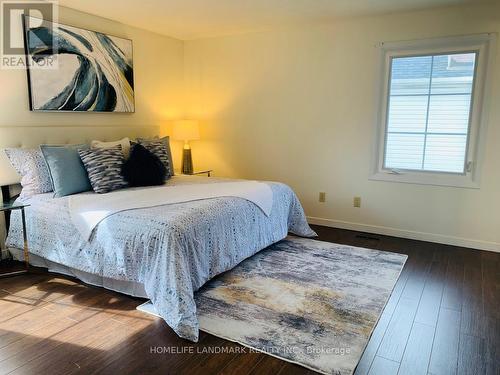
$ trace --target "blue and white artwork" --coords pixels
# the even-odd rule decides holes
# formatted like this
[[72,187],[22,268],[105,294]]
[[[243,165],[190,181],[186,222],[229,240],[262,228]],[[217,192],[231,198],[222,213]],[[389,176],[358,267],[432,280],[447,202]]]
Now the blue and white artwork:
[[24,21],[30,102],[31,110],[36,111],[118,112],[135,112],[134,93],[132,40],[130,40],[61,24],[24,17]]

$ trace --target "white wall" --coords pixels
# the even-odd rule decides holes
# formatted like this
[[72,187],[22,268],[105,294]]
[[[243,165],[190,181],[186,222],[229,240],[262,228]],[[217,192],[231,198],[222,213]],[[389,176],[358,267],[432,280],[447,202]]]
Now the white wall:
[[134,68],[135,98],[136,112],[132,114],[126,113],[51,113],[29,112],[29,106],[26,70],[0,70],[0,126],[67,126],[66,131],[71,131],[71,126],[84,126],[88,125],[97,126],[163,126],[171,120],[182,116],[183,103],[182,99],[183,79],[183,45],[182,41],[128,26],[120,23],[73,10],[68,8],[59,7],[59,22],[106,33],[133,40],[134,56]]
[[[219,175],[276,180],[290,184],[298,194],[308,215],[325,224],[500,251],[500,86],[500,56],[496,60],[489,115],[489,123],[481,186],[478,190],[380,182],[368,180],[374,139],[373,132],[376,108],[377,56],[376,43],[383,41],[396,41],[487,32],[500,32],[500,5],[446,8],[435,10],[342,20],[328,25],[198,40],[185,42],[185,76],[187,92],[188,114],[203,120],[202,140],[194,145],[193,155],[198,168],[214,168]],[[353,196],[362,196],[362,208],[352,207]],[[327,203],[318,203],[319,191],[327,192]]]

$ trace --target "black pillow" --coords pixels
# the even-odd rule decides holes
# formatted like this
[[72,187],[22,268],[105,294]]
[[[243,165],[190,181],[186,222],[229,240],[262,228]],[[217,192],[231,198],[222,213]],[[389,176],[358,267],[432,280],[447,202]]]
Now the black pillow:
[[124,178],[131,187],[145,186],[160,185],[164,184],[167,176],[167,170],[165,165],[158,157],[143,146],[139,144],[134,144],[132,147],[129,158],[124,163],[121,171]]

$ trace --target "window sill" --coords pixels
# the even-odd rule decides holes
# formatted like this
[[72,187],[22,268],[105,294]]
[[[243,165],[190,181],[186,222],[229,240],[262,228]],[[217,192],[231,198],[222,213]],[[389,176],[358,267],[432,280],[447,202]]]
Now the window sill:
[[459,188],[478,189],[480,188],[479,183],[473,180],[470,176],[456,175],[450,175],[438,173],[426,173],[404,172],[397,174],[384,171],[379,171],[369,176],[369,180],[392,182],[412,184],[450,187]]

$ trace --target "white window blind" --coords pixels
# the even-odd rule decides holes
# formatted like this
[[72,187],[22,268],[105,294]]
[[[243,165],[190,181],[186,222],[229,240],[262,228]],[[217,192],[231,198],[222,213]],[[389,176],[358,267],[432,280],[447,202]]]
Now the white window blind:
[[464,174],[467,169],[467,153],[477,57],[478,51],[457,53],[416,56],[391,57],[389,77],[384,155],[383,164],[384,169],[399,170],[441,172]]

